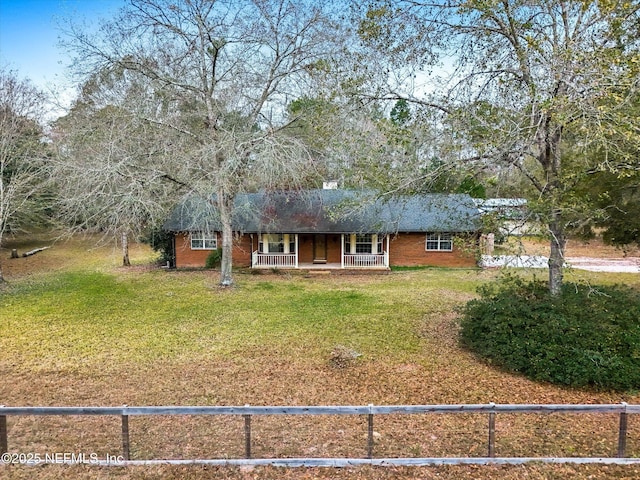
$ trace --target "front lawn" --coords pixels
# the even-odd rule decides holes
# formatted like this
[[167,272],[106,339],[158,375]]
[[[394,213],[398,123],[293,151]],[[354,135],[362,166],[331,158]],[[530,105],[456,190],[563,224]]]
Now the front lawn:
[[[494,279],[497,272],[466,269],[431,269],[397,272],[386,275],[303,276],[285,274],[238,274],[236,288],[218,289],[215,271],[180,272],[145,268],[150,253],[140,248],[138,266],[128,270],[116,266],[112,249],[85,250],[75,245],[73,261],[65,265],[62,244],[29,258],[47,265],[46,272],[20,272],[0,292],[0,405],[327,405],[487,403],[640,403],[640,395],[572,390],[535,382],[501,371],[478,360],[458,345],[456,308],[475,296],[476,286]],[[497,455],[614,456],[617,437],[616,416],[585,416],[578,422],[561,415],[533,417],[499,416],[496,427]],[[375,456],[482,456],[486,454],[486,417],[444,415],[425,417],[390,416],[376,420]],[[132,418],[132,458],[202,458],[242,456],[242,427],[240,419]],[[255,456],[363,456],[366,436],[366,422],[359,418],[296,418],[256,419]],[[9,451],[119,451],[119,422],[112,418],[63,419],[55,417],[9,418]],[[378,469],[357,471],[361,478],[430,478],[437,473],[444,478],[469,475],[475,478],[516,478],[527,471],[533,477],[583,478],[606,471],[614,478],[632,478],[633,467],[569,467],[537,466],[510,468]],[[106,471],[124,478],[206,478],[212,470],[196,468],[180,471],[164,468]],[[89,477],[98,470],[55,466],[4,469],[13,478],[32,478],[34,470],[56,479],[63,471],[68,478]],[[584,279],[610,283],[618,281],[638,286],[638,275],[581,273]],[[332,351],[341,345],[362,355],[342,369],[331,362]],[[640,420],[630,419],[627,454],[640,456]],[[310,472],[257,469],[258,478],[293,478]],[[244,478],[237,470],[229,469],[217,476]],[[317,469],[313,475],[324,478],[329,473]]]

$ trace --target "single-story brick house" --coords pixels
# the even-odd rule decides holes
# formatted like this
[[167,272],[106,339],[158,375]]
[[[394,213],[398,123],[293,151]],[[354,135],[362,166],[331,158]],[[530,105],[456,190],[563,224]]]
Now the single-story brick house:
[[[477,240],[480,226],[480,214],[472,198],[465,194],[440,194],[418,195],[381,200],[369,193],[334,189],[288,192],[244,194],[236,196],[233,224],[235,233],[232,254],[234,266],[257,268],[302,269],[317,267],[343,269],[387,269],[391,266],[476,266],[475,251],[460,245],[456,238]],[[202,267],[211,251],[221,248],[221,227],[212,202],[197,201],[191,198],[177,206],[163,228],[174,234],[175,267]]]

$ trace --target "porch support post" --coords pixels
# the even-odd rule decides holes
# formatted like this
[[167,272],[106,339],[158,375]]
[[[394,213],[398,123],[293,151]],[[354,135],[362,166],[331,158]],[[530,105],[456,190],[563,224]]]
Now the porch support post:
[[345,267],[344,263],[344,259],[345,251],[344,253],[345,247],[345,235],[343,234],[341,234],[341,256],[340,254],[341,262],[341,268],[344,269]]
[[251,250],[250,248],[251,254],[251,268],[252,270],[255,266],[255,260],[256,262],[255,254],[256,253],[253,253],[257,251],[257,247],[255,251],[254,249],[254,245],[253,240],[254,239],[253,234],[250,234]]
[[296,269],[299,268],[299,235],[297,234],[295,234],[295,267]]
[[385,267],[389,268],[390,264],[389,256],[390,236],[388,233],[386,236],[386,253],[384,257],[385,265]]

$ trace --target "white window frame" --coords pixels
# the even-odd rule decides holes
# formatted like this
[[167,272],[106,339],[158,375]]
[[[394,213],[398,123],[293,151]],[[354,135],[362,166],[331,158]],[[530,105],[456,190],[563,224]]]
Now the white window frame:
[[[426,237],[425,246],[426,251],[442,251],[451,252],[453,249],[453,234],[446,232],[439,233],[433,232],[431,233],[427,233]],[[430,248],[430,244],[434,243],[436,244],[436,248]]]
[[191,250],[217,250],[217,233],[215,232],[196,231],[190,233],[190,246]]
[[[372,234],[351,234],[346,236],[345,248],[348,248],[347,254],[359,255],[382,254],[384,250],[383,243],[384,235]],[[357,252],[357,245],[361,246],[366,245],[370,246],[367,251]]]
[[[261,234],[259,240],[259,253],[266,253],[294,254],[296,250],[296,242],[294,234]],[[282,245],[282,251],[279,251],[279,246]],[[273,244],[273,248],[269,247]]]

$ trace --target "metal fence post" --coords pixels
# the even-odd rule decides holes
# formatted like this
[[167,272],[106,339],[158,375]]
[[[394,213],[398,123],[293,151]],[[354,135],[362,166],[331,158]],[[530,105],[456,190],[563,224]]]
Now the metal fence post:
[[[6,415],[0,415],[0,454],[8,453],[7,423],[7,419]],[[0,412],[3,407],[5,405],[0,405]]]
[[[245,444],[245,458],[250,459],[252,454],[251,453],[251,414],[243,414],[244,420]],[[250,407],[247,403],[244,407]]]
[[372,412],[373,404],[369,404],[368,425],[368,437],[367,454],[367,458],[373,458],[374,436],[374,416]]
[[[123,457],[126,461],[130,460],[130,445],[129,428],[128,415],[122,413],[121,417],[122,429],[121,428],[122,434],[122,449]],[[127,409],[127,405],[123,405],[123,409]]]
[[622,401],[622,404],[624,411],[620,413],[619,428],[618,444],[617,455],[618,458],[625,458],[626,443],[628,415],[626,411],[627,403]]
[[495,458],[495,422],[496,412],[489,412],[488,429],[488,458]]

